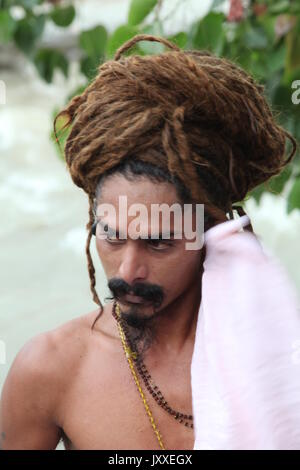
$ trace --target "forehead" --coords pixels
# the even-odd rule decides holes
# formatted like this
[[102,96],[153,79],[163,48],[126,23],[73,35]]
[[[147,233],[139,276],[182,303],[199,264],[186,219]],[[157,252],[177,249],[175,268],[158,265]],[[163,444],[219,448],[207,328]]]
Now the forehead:
[[167,236],[166,234],[176,234],[176,238],[181,237],[184,227],[190,227],[193,219],[193,210],[189,204],[183,206],[177,195],[175,186],[168,182],[154,182],[145,177],[139,177],[133,181],[127,179],[120,175],[113,175],[104,182],[96,208],[96,215],[101,227],[107,226],[111,229],[116,230],[123,234],[127,234],[129,228],[130,238],[134,238],[138,233],[146,237],[153,235],[161,234]]
[[128,226],[133,222],[138,226],[138,230],[145,235],[149,236],[149,233],[166,233],[170,230],[173,232],[181,232],[182,226],[181,205],[176,193],[176,189],[174,185],[168,182],[154,182],[143,176],[130,180],[121,175],[113,175],[104,182],[99,199],[97,202],[96,215],[98,219],[113,229],[117,229],[122,232],[127,233]]
[[126,179],[124,176],[117,174],[109,177],[104,181],[101,191],[100,199],[97,203],[109,203],[114,205],[116,210],[118,210],[119,204],[119,196],[126,196],[127,202],[129,204],[141,203],[146,205],[166,203],[171,205],[176,202],[180,202],[177,196],[175,185],[168,182],[155,182],[144,176],[136,176],[131,180]]

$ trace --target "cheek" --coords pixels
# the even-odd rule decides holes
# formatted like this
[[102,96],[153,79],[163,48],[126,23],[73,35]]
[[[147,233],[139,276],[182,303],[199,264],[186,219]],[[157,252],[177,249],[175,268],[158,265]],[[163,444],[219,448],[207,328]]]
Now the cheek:
[[173,277],[173,282],[179,284],[177,285],[186,287],[188,285],[194,280],[196,276],[200,276],[200,269],[199,258],[193,257],[182,257],[175,269],[171,271],[171,277]]
[[201,278],[202,273],[201,256],[201,252],[184,252],[175,257],[164,261],[155,266],[155,277],[158,281],[159,284],[164,286],[168,292],[182,292],[194,281],[196,277],[199,277],[199,283]]

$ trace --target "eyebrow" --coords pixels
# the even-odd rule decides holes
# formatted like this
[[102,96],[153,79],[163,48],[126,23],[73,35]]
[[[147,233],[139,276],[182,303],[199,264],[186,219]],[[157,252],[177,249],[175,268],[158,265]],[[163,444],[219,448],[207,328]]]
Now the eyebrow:
[[[105,231],[107,233],[115,233],[118,238],[119,238],[120,234],[119,230],[111,228],[107,223],[102,220],[98,218],[97,217],[97,221],[102,227]],[[154,234],[154,236],[145,238],[146,239],[156,239],[160,240],[167,239],[167,240],[172,238],[173,236],[174,238],[175,233],[174,231],[170,231],[170,237],[165,236],[168,234],[160,232],[159,234]],[[138,239],[145,239],[140,237],[139,237]],[[126,237],[122,238],[124,239],[128,238]]]

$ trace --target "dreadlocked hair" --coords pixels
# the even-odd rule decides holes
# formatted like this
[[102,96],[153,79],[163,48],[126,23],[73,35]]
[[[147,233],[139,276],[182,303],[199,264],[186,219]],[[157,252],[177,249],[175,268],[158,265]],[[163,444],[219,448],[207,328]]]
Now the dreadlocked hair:
[[[204,204],[206,213],[218,221],[224,221],[224,214],[232,212],[232,204],[243,200],[250,190],[281,172],[294,156],[297,145],[292,135],[277,124],[264,95],[264,87],[238,66],[225,58],[216,57],[208,51],[184,51],[164,38],[140,34],[123,44],[117,51],[113,60],[109,60],[99,66],[97,75],[82,94],[74,97],[67,106],[56,117],[54,123],[54,133],[59,144],[56,124],[59,117],[63,116],[67,119],[60,131],[70,130],[64,149],[66,163],[74,183],[85,191],[89,198],[89,220],[86,226],[88,233],[86,250],[91,292],[102,313],[103,307],[95,289],[95,271],[90,253],[90,249],[96,192],[101,179],[128,160],[141,162],[158,168],[174,182],[180,182],[187,190],[192,201]],[[148,56],[129,55],[125,57],[123,53],[142,40],[157,41],[172,49],[161,54]],[[286,138],[292,143],[292,150],[286,159]]]

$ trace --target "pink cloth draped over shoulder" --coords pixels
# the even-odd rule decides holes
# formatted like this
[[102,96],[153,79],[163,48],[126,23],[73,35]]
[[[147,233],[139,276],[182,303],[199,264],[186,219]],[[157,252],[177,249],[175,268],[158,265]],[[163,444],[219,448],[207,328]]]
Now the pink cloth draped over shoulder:
[[205,232],[206,255],[202,280],[202,297],[197,321],[196,334],[191,366],[191,380],[195,438],[194,449],[239,450],[300,449],[300,317],[299,298],[284,269],[278,260],[264,252],[260,243],[253,233],[241,229],[251,220],[245,215],[238,219],[226,221]]

